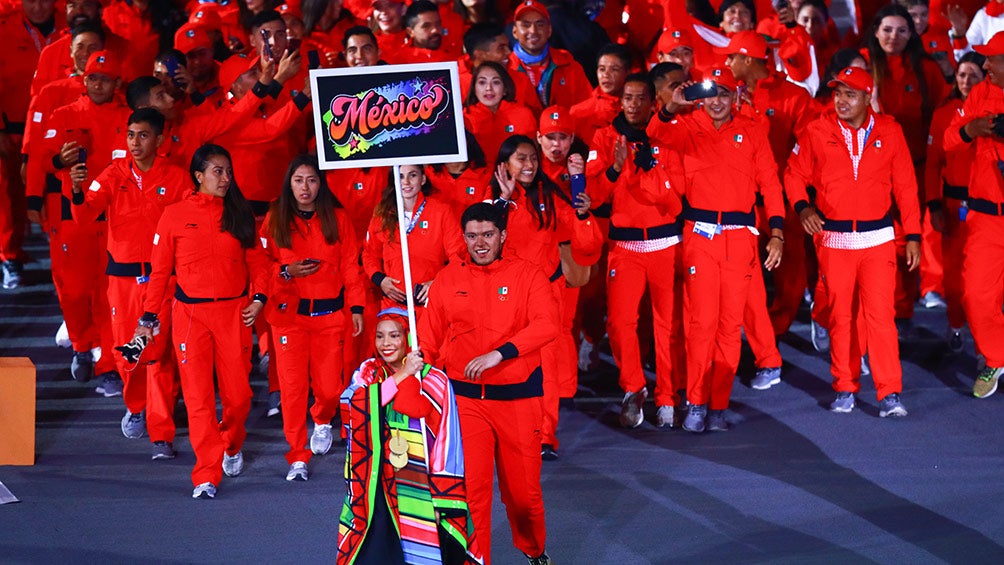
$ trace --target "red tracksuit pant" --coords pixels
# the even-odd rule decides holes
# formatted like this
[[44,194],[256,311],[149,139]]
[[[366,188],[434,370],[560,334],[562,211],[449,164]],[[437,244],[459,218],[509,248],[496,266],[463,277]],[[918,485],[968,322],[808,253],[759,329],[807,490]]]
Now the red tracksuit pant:
[[[784,232],[785,242],[782,263],[772,272],[775,294],[768,311],[775,335],[780,335],[788,331],[796,317],[802,301],[807,282],[806,235],[797,214],[790,207],[784,219]],[[769,228],[761,233],[770,234]]]
[[527,398],[514,400],[485,400],[469,398],[456,396],[464,448],[466,481],[468,502],[479,545],[485,550],[485,565],[490,565],[493,478],[497,470],[499,489],[508,519],[514,546],[525,554],[532,556],[540,555],[545,549],[546,529],[540,476],[541,464],[540,449],[541,403],[539,398]]
[[[134,414],[145,410],[147,430],[151,442],[162,441],[174,442],[175,426],[173,415],[178,392],[177,379],[177,366],[171,336],[171,319],[170,315],[174,285],[170,284],[163,305],[157,314],[161,324],[159,333],[143,352],[137,365],[127,362],[118,351],[110,350],[109,355],[113,354],[124,384],[123,399],[127,409]],[[116,346],[127,343],[132,340],[139,318],[143,315],[146,284],[138,284],[136,277],[108,276],[108,299],[110,307],[113,341]]]
[[315,401],[310,410],[315,424],[329,424],[339,410],[339,396],[347,386],[343,364],[345,324],[345,312],[339,311],[330,314],[318,316],[297,316],[294,324],[286,326],[272,326],[275,346],[274,354],[282,396],[284,433],[290,448],[286,455],[287,462],[291,464],[296,461],[310,462],[312,451],[306,447],[307,437],[306,417],[309,391],[313,391]]
[[608,255],[607,288],[608,309],[607,326],[612,352],[619,370],[619,386],[626,392],[638,392],[647,385],[643,370],[638,332],[639,307],[647,285],[651,299],[655,349],[656,371],[655,401],[658,406],[678,406],[677,391],[686,387],[685,360],[679,286],[681,248],[679,244],[661,250],[645,253],[630,251],[613,244]]
[[108,278],[105,272],[107,262],[105,222],[78,224],[71,220],[55,221],[57,227],[50,236],[51,270],[60,305],[74,352],[85,352],[100,346],[102,350],[101,358],[96,362],[94,373],[98,375],[116,370],[107,291]]
[[986,358],[987,366],[997,368],[1004,366],[1004,314],[1001,309],[1004,304],[1004,239],[1004,218],[970,211],[966,221],[968,232],[966,241],[963,273],[964,289],[963,301],[971,330],[978,349]]
[[[197,461],[192,472],[193,487],[208,481],[218,486],[222,477],[222,463],[224,452],[233,455],[240,451],[246,436],[246,420],[250,409],[252,394],[249,382],[250,360],[252,340],[251,329],[244,326],[241,317],[241,309],[248,303],[245,298],[193,304],[175,301],[172,312],[173,336],[176,347],[183,394],[188,414],[190,439]],[[213,375],[215,371],[222,407],[222,418],[217,417]]]
[[960,328],[964,326],[967,320],[962,301],[963,297],[963,274],[965,249],[968,230],[968,221],[961,221],[959,215],[961,201],[955,199],[945,198],[943,202],[945,220],[944,231],[941,235],[941,244],[943,275],[944,295],[947,306],[947,315],[950,328]]
[[577,387],[577,354],[571,332],[571,327],[575,309],[569,310],[569,302],[574,305],[577,296],[570,297],[568,291],[578,289],[568,289],[563,276],[551,282],[551,288],[561,316],[561,327],[557,338],[541,348],[542,367],[544,375],[542,403],[543,417],[541,436],[542,443],[551,445],[557,448],[559,444],[556,434],[558,422],[560,397],[574,397]]
[[920,296],[932,291],[940,294],[944,293],[943,279],[945,275],[942,234],[933,229],[930,219],[930,213],[924,212],[922,220],[921,262],[919,267],[920,273]]
[[[0,161],[0,260],[5,261],[9,260],[24,261],[28,258],[23,250],[23,244],[26,231],[26,204],[25,187],[21,179],[20,173],[21,161],[16,153]],[[22,135],[10,135],[11,147],[21,148]]]
[[687,221],[684,228],[683,259],[685,282],[684,310],[688,380],[688,402],[700,405],[707,404],[711,410],[727,410],[740,355],[742,321],[752,278],[760,275],[757,262],[756,237],[748,228],[724,230],[710,240],[693,232],[694,222]]
[[[867,343],[870,364],[878,399],[902,391],[902,370],[899,358],[898,336],[895,321],[894,295],[898,269],[895,243],[891,241],[871,248],[848,250],[819,247],[820,279],[825,288],[828,311],[830,339],[831,371],[834,378],[833,389],[838,392],[858,392],[860,388],[860,376],[861,342]],[[863,340],[857,335],[859,325],[867,333]]]
[[[773,368],[782,366],[782,359],[777,346],[776,336],[767,305],[767,297],[764,276],[758,267],[754,272],[750,282],[748,296],[743,314],[743,327],[747,341],[755,358],[755,367],[760,368]],[[760,264],[758,246],[757,265]],[[781,262],[788,259],[786,254]]]

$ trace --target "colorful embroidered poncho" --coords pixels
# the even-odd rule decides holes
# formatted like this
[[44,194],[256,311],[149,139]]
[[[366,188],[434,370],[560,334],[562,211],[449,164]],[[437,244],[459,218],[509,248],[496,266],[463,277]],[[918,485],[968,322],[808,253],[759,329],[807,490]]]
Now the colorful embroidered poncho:
[[[370,358],[359,367],[341,398],[342,419],[347,437],[345,477],[347,490],[340,517],[337,564],[354,564],[372,522],[376,496],[384,496],[401,543],[406,564],[484,563],[476,542],[466,500],[463,451],[455,399],[446,374],[428,365],[423,368],[421,383],[411,376],[396,385],[385,362]],[[388,443],[393,435],[408,440],[408,460],[406,466],[397,471],[388,461]]]

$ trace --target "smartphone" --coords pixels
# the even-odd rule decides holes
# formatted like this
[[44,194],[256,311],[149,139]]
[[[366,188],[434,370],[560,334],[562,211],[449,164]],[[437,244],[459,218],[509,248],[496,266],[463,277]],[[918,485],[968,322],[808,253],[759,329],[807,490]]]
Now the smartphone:
[[307,52],[308,64],[308,69],[320,69],[320,61],[319,54],[317,50],[311,50]]
[[299,51],[302,41],[301,39],[297,38],[289,38],[288,43],[287,52],[292,53]]
[[87,158],[88,157],[86,148],[80,147],[78,150],[78,163],[82,164],[86,164]]
[[684,88],[683,93],[686,100],[691,101],[699,100],[714,96],[717,94],[718,90],[716,85],[710,81],[704,81],[696,83]]
[[307,258],[306,258],[301,262],[305,265],[315,265],[320,263],[321,262],[319,259]]
[[180,64],[178,60],[175,56],[171,55],[166,57],[163,62],[167,70],[168,76],[173,79],[174,79],[177,73]]
[[263,47],[263,54],[270,60],[275,59],[272,48],[269,41],[269,32],[263,28],[259,30]]

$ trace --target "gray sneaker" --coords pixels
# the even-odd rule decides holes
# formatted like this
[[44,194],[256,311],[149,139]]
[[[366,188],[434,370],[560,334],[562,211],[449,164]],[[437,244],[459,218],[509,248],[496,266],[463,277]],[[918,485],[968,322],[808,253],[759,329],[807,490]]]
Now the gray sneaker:
[[902,417],[907,416],[908,413],[901,401],[898,393],[891,393],[880,400],[879,405],[879,416],[883,418],[888,417]]
[[620,425],[626,428],[635,428],[643,424],[644,416],[642,408],[647,396],[647,389],[643,387],[640,391],[633,393],[630,392],[626,393],[622,401],[620,417]]
[[21,283],[21,275],[22,267],[21,263],[14,261],[4,261],[2,265],[3,276],[2,287],[9,290],[18,288]]
[[144,411],[134,414],[127,409],[121,421],[121,431],[126,438],[133,439],[142,438],[146,431],[145,418]]
[[236,477],[242,473],[244,464],[244,460],[242,451],[240,451],[234,455],[229,455],[224,452],[222,467],[225,474],[230,477]]
[[724,416],[724,410],[709,410],[707,418],[707,423],[706,427],[707,431],[728,431],[730,427]]
[[171,442],[163,441],[157,441],[152,443],[151,458],[153,460],[167,460],[176,458],[176,453]]
[[312,453],[316,455],[322,455],[327,453],[330,449],[333,441],[332,434],[332,424],[315,424],[313,432],[310,439],[310,445]]
[[817,352],[824,353],[828,352],[830,347],[830,338],[827,329],[818,323],[814,319],[810,317],[810,337],[812,345]]
[[850,392],[838,392],[834,401],[831,403],[829,408],[831,412],[840,413],[849,413],[855,408],[855,400],[854,393]]
[[706,405],[695,405],[691,404],[688,409],[688,413],[682,425],[683,429],[689,432],[696,433],[702,433],[705,429],[705,422],[707,414],[707,409]]
[[869,360],[867,355],[863,355],[861,359],[860,368],[860,376],[870,376],[871,372]]
[[195,487],[193,491],[192,497],[196,499],[213,499],[216,494],[216,486],[209,482],[205,482]]
[[273,417],[281,413],[281,395],[279,390],[274,391],[270,392],[268,402],[268,410],[266,416],[269,417]]
[[286,478],[287,481],[308,481],[308,471],[307,464],[302,461],[296,461],[290,465]]
[[761,368],[756,371],[756,375],[751,382],[751,388],[758,390],[766,390],[777,384],[779,384],[781,380],[781,367],[773,367],[769,368]]
[[72,360],[70,369],[72,378],[78,382],[87,382],[93,377],[94,363],[93,355],[90,350],[83,352],[75,352]]
[[121,378],[114,372],[109,372],[101,375],[102,379],[99,385],[95,388],[95,392],[102,395],[107,398],[118,396],[122,396],[124,386]]

